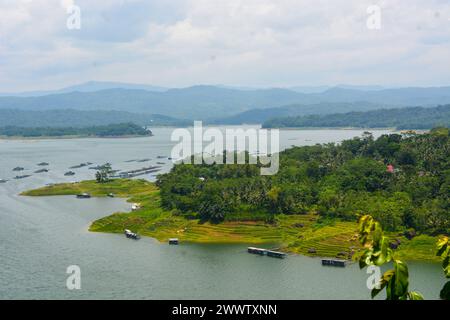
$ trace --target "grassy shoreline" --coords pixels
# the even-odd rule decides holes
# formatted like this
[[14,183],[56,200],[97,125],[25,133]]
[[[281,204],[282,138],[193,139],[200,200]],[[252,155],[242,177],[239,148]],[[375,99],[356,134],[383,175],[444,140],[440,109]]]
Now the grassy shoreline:
[[[89,228],[90,232],[123,233],[123,229],[129,229],[142,235],[154,238],[161,242],[166,242],[169,238],[176,237],[182,242],[203,243],[242,243],[255,245],[260,244],[275,244],[285,251],[291,253],[320,257],[337,257],[348,258],[351,251],[357,251],[361,248],[355,238],[357,226],[356,222],[334,220],[320,221],[318,216],[313,214],[301,215],[278,215],[273,224],[257,221],[246,221],[224,222],[219,224],[201,223],[197,220],[188,220],[180,216],[174,211],[164,210],[160,205],[159,190],[154,184],[145,180],[137,180],[117,179],[104,184],[100,184],[93,181],[59,184],[23,192],[21,196],[44,196],[75,195],[86,191],[95,197],[105,197],[111,192],[117,197],[126,198],[129,203],[140,203],[140,209],[129,213],[117,212],[93,222]],[[420,235],[410,241],[403,237],[395,234],[389,234],[394,239],[399,239],[402,243],[396,253],[398,257],[405,260],[430,261],[440,261],[435,255],[435,248],[436,238],[424,235]]]

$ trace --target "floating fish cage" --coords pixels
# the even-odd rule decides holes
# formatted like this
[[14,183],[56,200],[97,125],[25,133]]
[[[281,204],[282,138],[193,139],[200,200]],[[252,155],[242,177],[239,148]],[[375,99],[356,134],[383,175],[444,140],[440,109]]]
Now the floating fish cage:
[[345,260],[327,259],[322,259],[322,265],[325,266],[343,267],[347,266],[346,265],[346,261]]
[[265,255],[269,257],[284,259],[287,255],[286,253],[270,250],[259,248],[252,247],[248,247],[248,250],[247,248],[248,253],[260,255]]

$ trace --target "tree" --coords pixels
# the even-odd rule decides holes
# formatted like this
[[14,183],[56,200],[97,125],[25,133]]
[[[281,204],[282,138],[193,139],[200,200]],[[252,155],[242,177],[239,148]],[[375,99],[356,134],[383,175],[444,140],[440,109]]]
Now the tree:
[[110,178],[112,170],[111,166],[108,162],[107,164],[103,165],[100,170],[96,172],[96,179],[98,183],[105,183],[111,180],[110,179]]

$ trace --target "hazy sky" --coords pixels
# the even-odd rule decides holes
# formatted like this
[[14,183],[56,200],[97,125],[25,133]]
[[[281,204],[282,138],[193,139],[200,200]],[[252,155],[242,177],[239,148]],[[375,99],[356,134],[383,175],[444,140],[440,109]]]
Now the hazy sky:
[[[177,87],[198,84],[220,84],[250,86],[304,86],[345,84],[384,85],[388,86],[411,85],[425,86],[450,85],[450,0],[327,0],[90,0],[0,0],[0,92],[58,88],[91,80],[128,82]],[[367,7],[375,4],[381,8],[381,30],[370,30],[367,26]],[[70,4],[81,8],[81,29],[67,29],[67,8]]]

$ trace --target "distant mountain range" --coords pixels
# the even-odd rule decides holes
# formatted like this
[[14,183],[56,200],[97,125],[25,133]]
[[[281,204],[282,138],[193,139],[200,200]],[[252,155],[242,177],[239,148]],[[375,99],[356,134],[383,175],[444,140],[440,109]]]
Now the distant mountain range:
[[77,85],[71,86],[56,90],[42,91],[34,91],[14,93],[0,93],[0,97],[5,96],[28,97],[35,97],[56,94],[75,92],[92,92],[104,90],[115,89],[147,90],[148,91],[161,92],[169,90],[163,87],[140,84],[133,84],[117,82],[108,82],[94,81],[90,81]]
[[429,129],[440,126],[445,127],[450,127],[450,105],[446,105],[431,108],[415,107],[410,108],[382,109],[364,112],[356,112],[322,115],[314,115],[295,117],[283,117],[270,119],[263,124],[263,127],[270,128],[297,127],[348,127],[371,128],[378,128],[385,127],[401,129]]
[[[355,111],[363,111],[385,107],[427,106],[433,106],[450,103],[450,87],[406,88],[384,89],[380,87],[360,87],[342,86],[326,89],[322,92],[305,93],[290,89],[240,89],[221,86],[198,86],[176,89],[169,89],[151,86],[103,82],[93,82],[63,89],[56,93],[46,94],[40,93],[34,96],[26,92],[25,96],[6,96],[0,97],[0,109],[13,109],[39,111],[68,109],[90,111],[123,111],[131,113],[162,115],[180,119],[201,120],[212,122],[219,122],[223,119],[236,117],[233,123],[244,122],[254,122],[257,114],[267,113],[271,115],[290,115],[320,114]],[[280,107],[285,109],[274,110]]]

